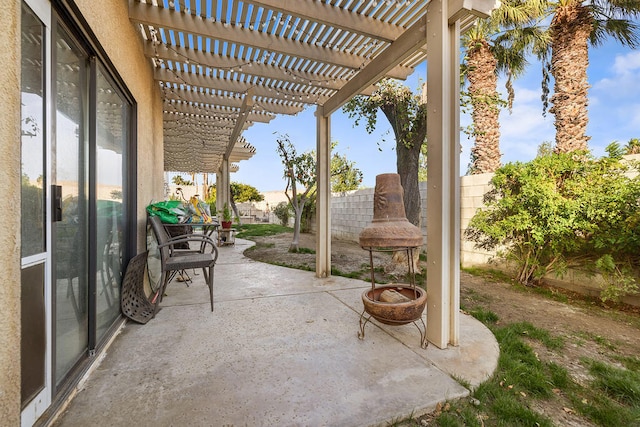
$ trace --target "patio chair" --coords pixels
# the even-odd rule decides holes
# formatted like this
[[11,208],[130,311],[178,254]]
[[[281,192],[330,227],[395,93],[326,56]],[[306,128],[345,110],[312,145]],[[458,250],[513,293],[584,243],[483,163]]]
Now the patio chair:
[[[156,313],[162,299],[172,272],[193,268],[194,269],[201,268],[208,286],[210,295],[211,311],[214,309],[213,292],[214,268],[218,255],[218,250],[213,240],[208,236],[201,234],[187,234],[173,237],[169,237],[159,217],[152,215],[149,219],[160,250],[161,268],[162,271],[158,293],[156,297]],[[176,251],[173,246],[184,242],[189,243],[193,242],[198,244],[199,250],[195,251]]]

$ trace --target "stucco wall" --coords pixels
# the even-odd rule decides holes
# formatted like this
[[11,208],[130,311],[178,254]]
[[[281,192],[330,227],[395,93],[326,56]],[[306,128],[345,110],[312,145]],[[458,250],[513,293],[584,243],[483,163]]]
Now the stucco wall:
[[8,0],[0,0],[0,28],[2,32],[3,45],[0,54],[0,92],[3,98],[0,107],[2,118],[0,122],[0,188],[2,188],[3,216],[3,225],[0,229],[0,246],[2,250],[2,262],[0,270],[0,307],[2,307],[2,320],[0,326],[0,416],[1,425],[20,425],[20,248],[19,243],[20,221],[20,98],[20,36],[19,32],[20,14],[20,2]]
[[137,103],[137,194],[138,252],[146,250],[146,216],[145,207],[152,200],[164,200],[163,132],[162,123],[163,107],[158,84],[154,81],[152,69],[149,60],[144,57],[142,44],[138,35],[128,17],[128,2],[120,0],[103,0],[99,2],[92,0],[76,0],[77,5],[113,64]]

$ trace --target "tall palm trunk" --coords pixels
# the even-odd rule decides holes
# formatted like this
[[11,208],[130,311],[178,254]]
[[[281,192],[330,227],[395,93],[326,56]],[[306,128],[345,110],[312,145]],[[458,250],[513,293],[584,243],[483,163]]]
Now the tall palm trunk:
[[572,0],[557,8],[551,24],[552,47],[551,72],[555,81],[554,94],[551,98],[552,107],[549,111],[555,115],[556,141],[555,152],[568,152],[587,149],[589,138],[586,134],[588,119],[588,99],[587,95],[589,87],[587,78],[588,56],[588,42],[591,30],[592,19],[587,8],[582,5],[582,0]]
[[475,43],[474,47],[468,50],[467,55],[469,89],[472,105],[472,115],[474,126],[475,145],[471,149],[472,162],[470,166],[471,173],[475,174],[493,172],[501,166],[499,143],[500,138],[499,123],[499,113],[497,85],[497,75],[496,71],[497,61],[491,50],[488,42],[484,40]]

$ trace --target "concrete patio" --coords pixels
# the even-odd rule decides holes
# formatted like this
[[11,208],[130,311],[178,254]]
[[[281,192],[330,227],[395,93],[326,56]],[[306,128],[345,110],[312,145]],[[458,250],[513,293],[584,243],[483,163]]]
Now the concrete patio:
[[160,313],[146,325],[127,323],[105,354],[101,364],[82,382],[75,396],[54,425],[67,426],[107,425],[115,426],[383,426],[408,416],[426,413],[434,409],[438,403],[467,396],[469,392],[454,377],[476,386],[493,373],[499,354],[497,342],[489,330],[471,316],[461,315],[461,346],[441,350],[432,345],[425,349],[420,348],[420,334],[413,324],[391,327],[372,321],[366,327],[364,341],[357,338],[359,317],[362,310],[361,293],[371,286],[365,282],[339,277],[318,280],[313,273],[269,265],[250,260],[241,253],[253,243],[238,238],[235,246],[221,247],[215,275],[215,312],[210,312],[208,292],[200,271],[190,287],[175,281],[170,283]]

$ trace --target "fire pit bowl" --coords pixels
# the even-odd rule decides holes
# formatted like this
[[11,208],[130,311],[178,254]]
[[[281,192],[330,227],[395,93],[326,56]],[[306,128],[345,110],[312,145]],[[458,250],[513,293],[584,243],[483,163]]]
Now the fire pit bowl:
[[[372,317],[382,323],[392,325],[400,325],[410,323],[420,319],[426,305],[426,291],[421,288],[404,285],[390,285],[377,287],[363,292],[362,297],[364,305],[364,310]],[[399,302],[380,302],[380,295],[386,290],[395,291],[409,299],[409,301]]]

